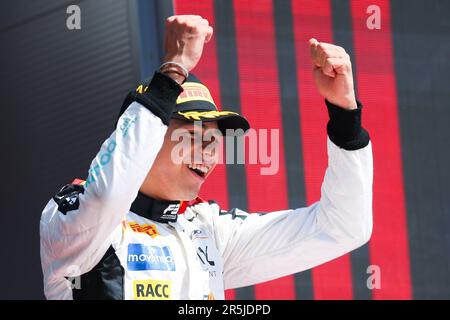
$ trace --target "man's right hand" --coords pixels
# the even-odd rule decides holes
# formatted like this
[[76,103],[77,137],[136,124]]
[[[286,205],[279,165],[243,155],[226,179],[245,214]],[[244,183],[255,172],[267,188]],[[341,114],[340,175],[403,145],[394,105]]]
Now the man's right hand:
[[202,54],[204,43],[210,42],[213,32],[213,28],[209,24],[208,20],[204,19],[200,16],[196,15],[179,15],[175,16],[172,16],[166,19],[165,52],[164,62],[173,61],[182,64],[190,72],[197,64]]

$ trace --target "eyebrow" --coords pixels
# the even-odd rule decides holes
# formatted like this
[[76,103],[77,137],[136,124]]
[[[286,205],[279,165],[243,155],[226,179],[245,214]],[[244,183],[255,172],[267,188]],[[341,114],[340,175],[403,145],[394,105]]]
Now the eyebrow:
[[[216,128],[209,128],[204,124],[202,124],[202,128],[205,129],[218,129]],[[189,131],[194,130],[195,126],[191,127],[188,127],[190,128],[184,127],[184,128]]]

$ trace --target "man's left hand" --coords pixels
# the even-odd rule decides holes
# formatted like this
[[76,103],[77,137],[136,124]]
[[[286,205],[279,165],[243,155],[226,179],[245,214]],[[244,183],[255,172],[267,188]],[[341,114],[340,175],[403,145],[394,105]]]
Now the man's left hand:
[[314,64],[313,75],[319,93],[323,96],[330,102],[344,109],[356,109],[357,107],[355,96],[351,62],[349,56],[343,48],[332,44],[321,42],[313,38],[309,40],[309,46],[312,63]]

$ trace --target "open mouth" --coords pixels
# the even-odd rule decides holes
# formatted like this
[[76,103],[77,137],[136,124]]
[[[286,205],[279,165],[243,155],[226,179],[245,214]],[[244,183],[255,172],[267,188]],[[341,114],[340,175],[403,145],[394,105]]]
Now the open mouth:
[[189,170],[190,170],[195,174],[202,178],[204,178],[206,175],[209,169],[207,166],[199,164],[189,164],[188,166]]

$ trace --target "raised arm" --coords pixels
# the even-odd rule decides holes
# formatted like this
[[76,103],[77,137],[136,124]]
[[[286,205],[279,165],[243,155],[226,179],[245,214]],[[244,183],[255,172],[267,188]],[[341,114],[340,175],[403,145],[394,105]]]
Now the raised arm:
[[208,25],[207,21],[197,16],[179,16],[167,18],[165,43],[166,51],[165,62],[172,61],[182,65],[168,64],[155,74],[147,88],[138,87],[137,93],[131,95],[130,103],[119,119],[115,130],[103,144],[92,162],[85,185],[67,185],[49,201],[42,214],[40,226],[41,242],[41,259],[45,277],[64,277],[75,268],[81,273],[89,271],[100,259],[110,245],[110,236],[128,211],[152,165],[162,145],[176,100],[182,89],[180,85],[185,79],[185,69],[189,71],[194,68],[201,56],[203,45],[211,36],[212,30]]
[[325,97],[330,119],[327,126],[328,137],[327,142],[328,164],[321,190],[321,199],[309,207],[262,214],[257,213],[249,214],[238,209],[223,212],[215,217],[216,239],[224,260],[224,276],[226,289],[259,283],[311,268],[336,258],[360,246],[369,240],[372,229],[372,192],[373,172],[372,151],[368,133],[361,127],[361,104],[356,101],[354,91],[350,59],[342,48],[310,39],[310,46],[314,77],[319,92]]

